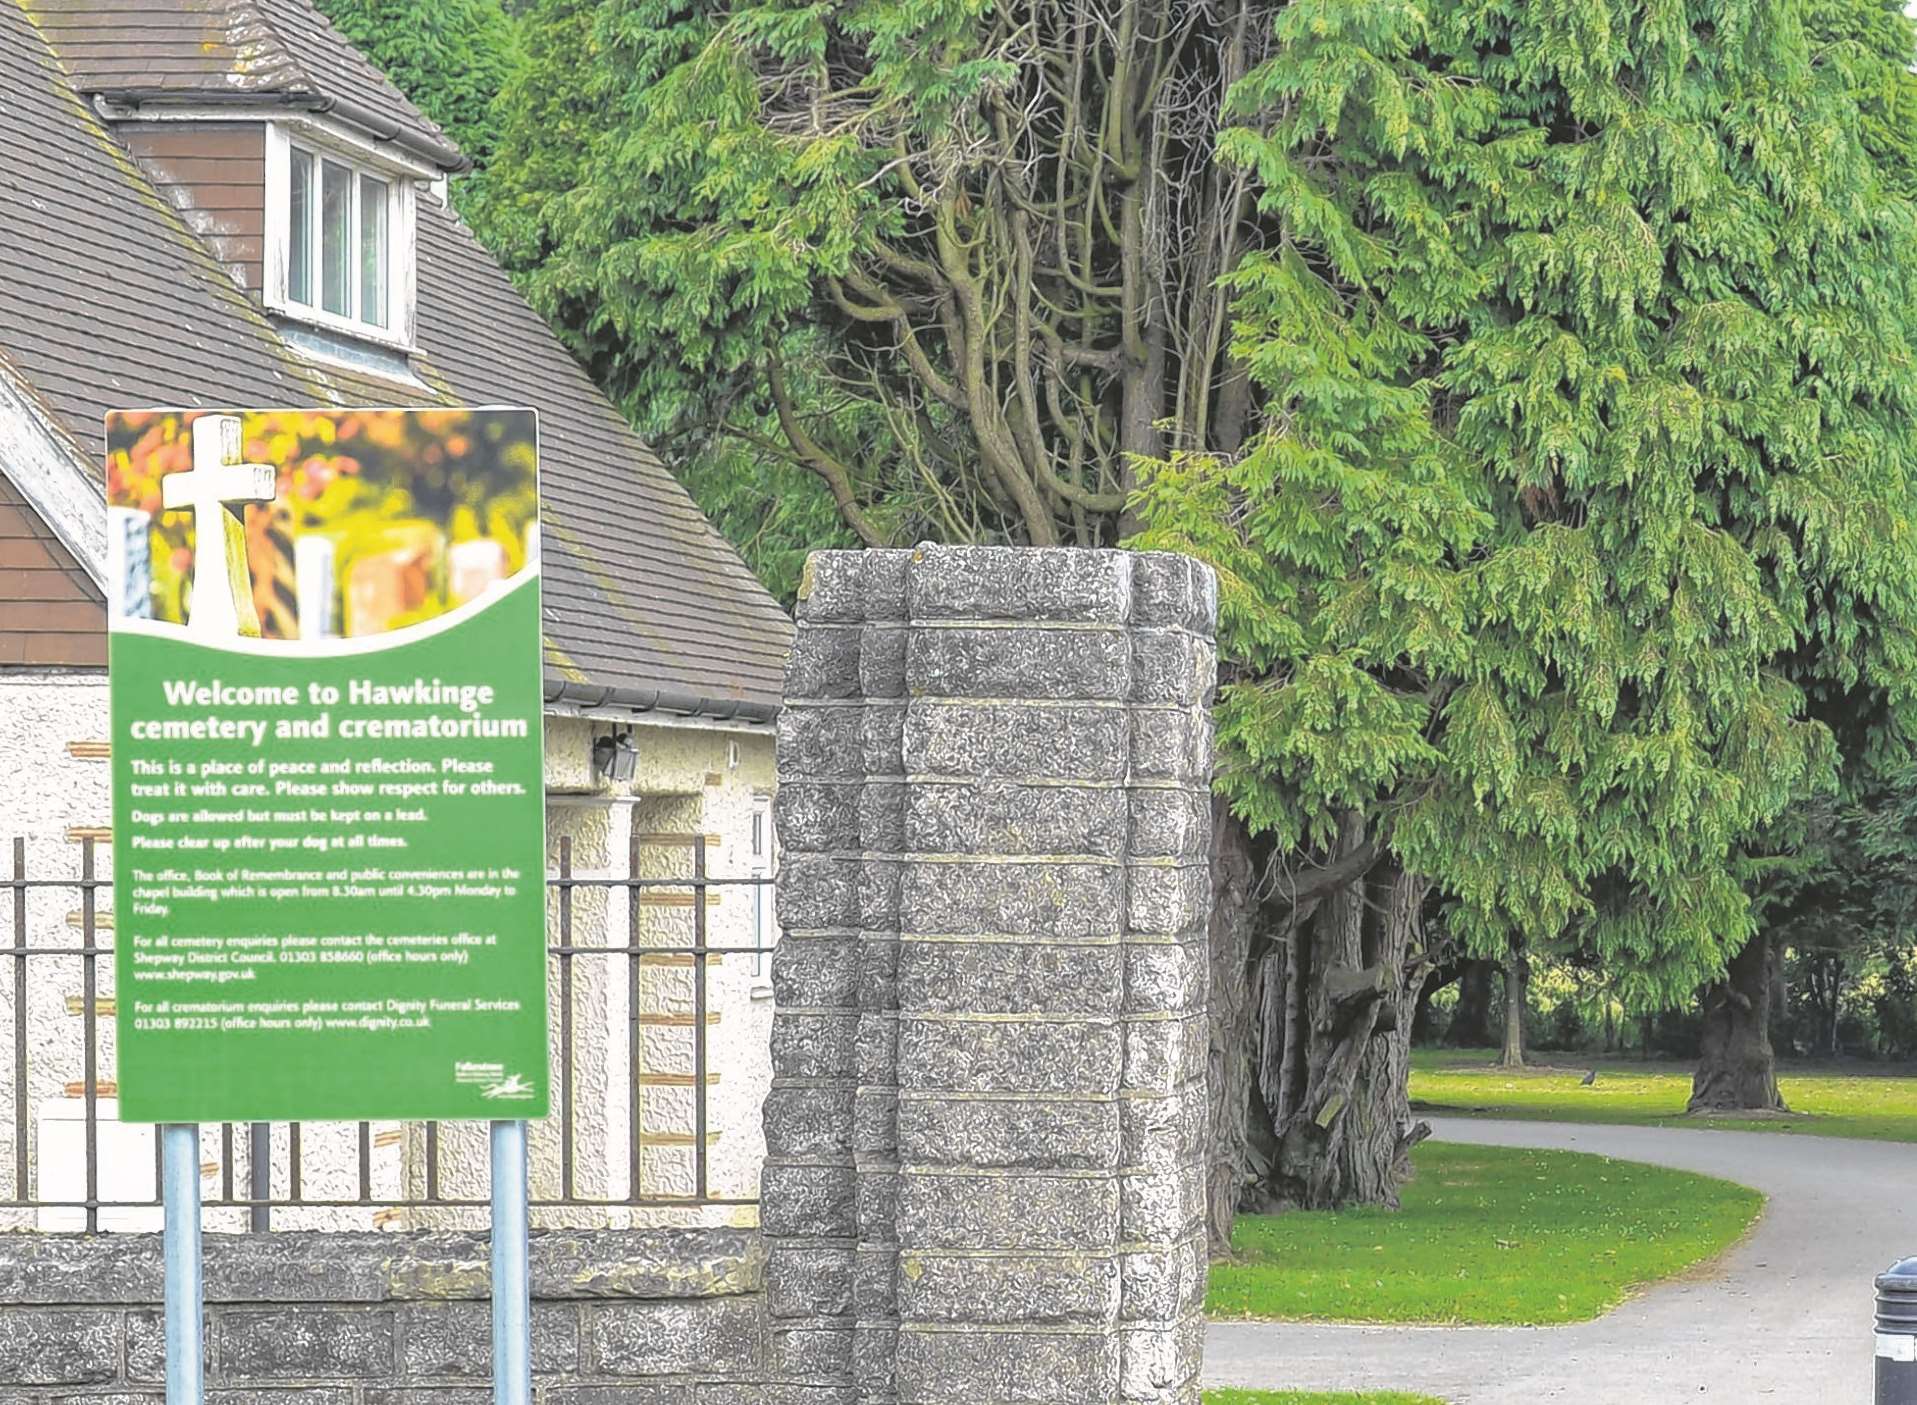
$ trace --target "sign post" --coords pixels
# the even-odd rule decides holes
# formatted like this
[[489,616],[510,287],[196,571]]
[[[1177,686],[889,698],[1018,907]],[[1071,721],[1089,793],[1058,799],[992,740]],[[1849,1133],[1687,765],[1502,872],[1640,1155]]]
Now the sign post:
[[164,1213],[165,1377],[167,1405],[200,1405],[203,1400],[203,1306],[199,1128],[191,1124],[167,1124],[161,1128]]
[[491,1122],[496,1399],[530,1405],[526,1120],[548,1112],[544,915],[543,685],[537,543],[536,420],[527,409],[426,411],[118,412],[107,417],[109,504],[150,517],[148,550],[121,550],[110,641],[120,1116],[163,1125],[169,1405],[202,1405],[199,1122],[252,1123],[251,1199],[270,1199],[268,1122],[485,1120]]
[[494,1121],[491,1126],[491,1218],[492,1322],[496,1405],[531,1405],[529,1244],[527,1202],[527,1123],[523,1121]]

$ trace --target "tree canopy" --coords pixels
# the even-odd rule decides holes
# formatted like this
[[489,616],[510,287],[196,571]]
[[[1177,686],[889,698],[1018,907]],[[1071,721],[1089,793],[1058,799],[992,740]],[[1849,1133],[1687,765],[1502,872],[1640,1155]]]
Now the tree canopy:
[[520,65],[518,33],[499,0],[438,0],[425,6],[398,0],[318,0],[319,7],[336,28],[371,58],[401,91],[447,133],[481,173],[488,167],[499,137],[499,96]]
[[1227,647],[1244,676],[1220,712],[1234,805],[1282,847],[1326,858],[1348,813],[1452,903],[1452,926],[1486,950],[1521,932],[1641,974],[1634,998],[1652,1004],[1715,973],[1752,923],[1733,864],[1740,842],[1835,774],[1834,724],[1869,713],[1869,744],[1895,743],[1911,670],[1911,131],[1910,24],[1883,0],[1605,0],[1577,7],[1242,5],[1217,12],[1057,0],[1015,14],[928,0],[791,5],[787,0],[538,0],[525,15],[527,66],[509,89],[481,226],[602,383],[682,460],[736,537],[791,562],[844,527],[861,540],[1115,541],[1140,462],[1158,465],[1137,501],[1151,544],[1186,546],[1225,569]]
[[1576,5],[1044,0],[1006,9],[935,0],[532,0],[521,17],[524,62],[498,102],[499,140],[469,216],[591,373],[668,456],[759,571],[788,592],[805,549],[857,541],[1126,542],[1194,551],[1222,573],[1221,792],[1260,847],[1214,867],[1241,887],[1217,912],[1273,921],[1272,941],[1213,961],[1248,975],[1221,1018],[1264,1021],[1257,1092],[1275,1137],[1325,1135],[1272,1155],[1350,1163],[1297,1192],[1314,1203],[1386,1193],[1406,1123],[1403,1041],[1434,915],[1473,954],[1556,949],[1639,1009],[1662,1008],[1723,977],[1755,929],[1753,894],[1811,800],[1902,762],[1917,664],[1914,482],[1917,40],[1894,0],[1592,0]]
[[500,197],[487,219],[538,305],[565,328],[580,356],[657,438],[742,446],[761,475],[796,470],[824,490],[858,541],[1117,542],[1135,454],[1161,454],[1169,444],[1234,447],[1245,425],[1242,383],[1225,370],[1226,298],[1213,279],[1234,261],[1248,227],[1243,175],[1211,161],[1225,90],[1245,70],[1264,7],[1242,2],[1219,15],[1068,0],[997,11],[943,0],[877,0],[796,7],[783,0],[621,0],[605,5],[543,0],[527,16],[531,66],[507,100]]
[[1236,347],[1260,392],[1261,430],[1243,456],[1173,456],[1152,474],[1143,507],[1149,544],[1190,548],[1221,567],[1225,637],[1248,672],[1221,700],[1222,784],[1246,818],[1287,844],[1331,854],[1340,815],[1364,815],[1402,864],[1433,879],[1453,904],[1452,928],[1493,949],[1513,934],[1577,942],[1641,1005],[1659,1004],[1718,974],[1753,929],[1739,846],[1794,802],[1832,785],[1839,753],[1821,710],[1869,714],[1893,748],[1914,681],[1913,396],[1912,30],[1894,5],[1872,3],[1349,6],[1317,0],[1280,11],[1274,52],[1236,89],[1224,157],[1249,168],[1280,236],[1234,272]]

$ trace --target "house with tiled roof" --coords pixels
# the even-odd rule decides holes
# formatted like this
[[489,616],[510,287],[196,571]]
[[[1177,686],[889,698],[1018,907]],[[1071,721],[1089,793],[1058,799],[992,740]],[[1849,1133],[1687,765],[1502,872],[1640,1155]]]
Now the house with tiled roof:
[[[109,409],[529,404],[540,416],[549,807],[552,859],[590,877],[689,874],[695,848],[714,874],[770,873],[771,739],[790,622],[662,464],[602,396],[453,211],[448,192],[467,164],[454,146],[305,0],[0,0],[0,872],[18,851],[32,881],[78,873],[81,847],[109,844],[104,672],[107,569],[103,420]],[[608,1197],[694,1185],[694,1124],[706,1128],[708,1193],[748,1198],[754,1190],[769,991],[761,960],[714,964],[704,1009],[728,1052],[725,1101],[692,1115],[688,963],[578,974],[581,1028],[630,1030],[571,1070],[581,1128],[610,1149],[642,1147],[637,1171],[609,1152],[592,1160]],[[17,1166],[56,1135],[67,1101],[111,1098],[110,1049],[87,1053],[69,989],[34,989],[21,1007],[0,982],[0,1045],[27,1029],[29,1117],[0,1122],[0,1223]],[[567,922],[599,923],[582,941],[693,940],[692,895],[659,888],[611,903],[604,889],[565,896]],[[748,888],[704,894],[711,945],[770,943],[769,899]],[[0,945],[40,940],[71,916],[36,887],[26,930],[0,932]],[[633,1092],[647,1060],[671,1096]],[[400,1144],[379,1174],[415,1175]],[[66,1172],[48,1162],[35,1168],[42,1188]]]

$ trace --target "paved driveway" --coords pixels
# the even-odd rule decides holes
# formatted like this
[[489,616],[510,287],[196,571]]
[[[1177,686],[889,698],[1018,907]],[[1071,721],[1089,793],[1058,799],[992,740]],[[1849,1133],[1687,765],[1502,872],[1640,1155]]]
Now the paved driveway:
[[1538,1402],[1624,1405],[1867,1402],[1873,1393],[1872,1277],[1893,1261],[1917,1253],[1917,1146],[1796,1135],[1488,1120],[1433,1119],[1437,1139],[1471,1144],[1561,1148],[1686,1169],[1731,1179],[1762,1190],[1770,1200],[1754,1231],[1707,1271],[1653,1289],[1594,1323],[1550,1328],[1421,1328],[1219,1323],[1209,1327],[1204,1383],[1255,1388],[1423,1390],[1459,1405],[1533,1405]]

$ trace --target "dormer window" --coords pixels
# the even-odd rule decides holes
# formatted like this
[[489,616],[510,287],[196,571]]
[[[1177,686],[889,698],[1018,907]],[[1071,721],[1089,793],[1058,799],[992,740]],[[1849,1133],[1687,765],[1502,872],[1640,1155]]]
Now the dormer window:
[[267,149],[267,265],[264,292],[267,305],[284,316],[359,338],[402,347],[412,345],[414,172],[376,163],[362,153],[313,139],[308,133],[274,124],[269,130]]
[[295,143],[289,150],[288,302],[383,329],[389,325],[387,294],[389,284],[392,183]]

